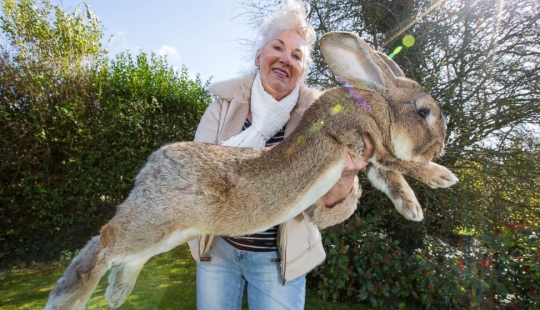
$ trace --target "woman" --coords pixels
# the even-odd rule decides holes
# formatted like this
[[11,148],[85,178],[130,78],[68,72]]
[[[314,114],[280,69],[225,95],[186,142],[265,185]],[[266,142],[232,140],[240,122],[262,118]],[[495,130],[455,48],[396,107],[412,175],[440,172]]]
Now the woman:
[[[249,309],[303,309],[305,298],[305,274],[324,260],[325,254],[318,229],[336,224],[348,218],[354,212],[360,193],[357,176],[358,171],[367,165],[367,160],[373,155],[373,147],[369,137],[363,137],[365,145],[363,154],[359,156],[352,151],[346,155],[346,165],[341,178],[332,189],[317,202],[317,207],[322,208],[325,216],[321,216],[319,222],[315,223],[304,213],[285,223],[258,234],[234,238],[211,236],[203,236],[190,242],[191,253],[197,261],[197,299],[198,309],[241,309],[244,290],[247,289]],[[306,13],[302,3],[295,1],[286,1],[281,11],[265,22],[261,29],[261,41],[255,57],[257,72],[237,79],[216,83],[210,86],[210,91],[219,98],[211,104],[203,116],[196,132],[195,141],[240,147],[263,147],[278,143],[296,127],[304,111],[317,96],[317,91],[303,85],[310,61],[310,49],[315,40],[315,31],[305,21]]]

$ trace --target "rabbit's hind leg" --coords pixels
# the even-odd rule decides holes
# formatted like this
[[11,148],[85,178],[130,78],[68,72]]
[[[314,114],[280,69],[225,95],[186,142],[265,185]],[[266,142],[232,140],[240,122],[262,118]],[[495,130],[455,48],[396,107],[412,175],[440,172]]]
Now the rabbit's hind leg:
[[105,298],[110,308],[114,309],[120,306],[125,301],[132,291],[135,285],[137,279],[144,265],[152,257],[150,256],[129,261],[125,261],[118,265],[112,268],[108,278],[109,284],[106,290]]
[[[200,234],[198,230],[192,229],[175,231],[158,242],[153,244],[142,251],[133,251],[140,246],[134,246],[130,248],[131,252],[123,251],[126,254],[120,263],[113,267],[109,276],[109,285],[106,290],[105,297],[110,308],[116,308],[123,304],[134,288],[136,281],[145,263],[153,256],[169,251],[193,238],[193,236]],[[124,241],[122,244],[132,244]],[[134,242],[136,240],[129,240]]]
[[423,219],[423,211],[413,191],[401,173],[389,170],[384,170],[370,165],[368,168],[367,175],[372,184],[377,188],[385,193],[392,201],[397,211],[409,220],[420,221]]

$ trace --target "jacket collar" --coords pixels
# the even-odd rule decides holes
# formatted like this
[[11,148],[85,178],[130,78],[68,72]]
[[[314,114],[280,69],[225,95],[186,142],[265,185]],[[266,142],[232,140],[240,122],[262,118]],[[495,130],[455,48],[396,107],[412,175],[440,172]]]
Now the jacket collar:
[[208,89],[211,93],[215,95],[224,100],[231,101],[233,99],[239,103],[249,103],[250,98],[251,94],[251,87],[253,83],[256,74],[252,73],[247,75],[240,77],[223,81],[216,82],[211,84]]
[[[251,95],[251,88],[257,72],[252,72],[250,74],[240,77],[211,84],[208,89],[211,93],[226,101],[235,101],[240,105],[249,104]],[[291,113],[291,117],[286,125],[285,136],[287,136],[298,124],[303,113],[316,98],[320,95],[320,91],[302,85],[300,88],[300,92],[298,101]]]

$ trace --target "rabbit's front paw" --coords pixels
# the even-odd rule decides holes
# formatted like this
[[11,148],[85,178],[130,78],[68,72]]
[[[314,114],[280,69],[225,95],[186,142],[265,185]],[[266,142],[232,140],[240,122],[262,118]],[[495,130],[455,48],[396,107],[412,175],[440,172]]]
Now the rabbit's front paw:
[[425,183],[432,188],[446,188],[451,186],[457,183],[458,179],[450,170],[443,166],[433,163],[429,163],[427,178]]

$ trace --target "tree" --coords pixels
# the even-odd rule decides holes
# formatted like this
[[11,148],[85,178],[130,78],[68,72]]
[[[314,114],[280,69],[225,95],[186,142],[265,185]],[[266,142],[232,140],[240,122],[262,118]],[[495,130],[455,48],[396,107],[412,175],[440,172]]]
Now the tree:
[[65,13],[59,6],[53,6],[46,0],[23,0],[19,1],[11,0],[4,0],[2,4],[2,14],[0,18],[1,29],[7,41],[7,46],[0,45],[4,51],[8,51],[10,55],[23,64],[30,65],[38,63],[46,64],[48,69],[59,70],[69,70],[81,65],[90,63],[106,53],[102,45],[103,30],[98,18],[86,4],[84,11],[77,6],[72,14]]
[[[448,116],[448,152],[443,161],[457,168],[468,168],[462,171],[462,184],[453,191],[457,204],[451,205],[449,210],[438,209],[441,215],[460,225],[490,230],[501,223],[500,215],[511,216],[509,206],[514,203],[499,198],[500,192],[491,190],[496,183],[502,184],[499,180],[511,180],[517,173],[527,178],[529,187],[526,192],[540,185],[536,177],[538,170],[519,158],[525,156],[536,162],[538,154],[527,145],[538,143],[538,126],[540,118],[540,92],[539,85],[540,65],[536,59],[540,56],[540,44],[536,39],[540,33],[540,10],[534,1],[514,1],[510,2],[490,1],[454,1],[445,3],[428,15],[413,29],[417,42],[410,52],[395,56],[441,103]],[[507,186],[513,197],[523,196],[522,188]],[[521,205],[534,213],[538,213],[538,204],[531,201],[530,205]],[[487,181],[480,187],[480,180]],[[490,181],[485,176],[492,176]]]
[[[506,179],[509,165],[515,171],[523,171],[529,181],[528,193],[539,186],[536,177],[528,178],[538,170],[519,160],[514,160],[515,152],[509,152],[510,147],[517,149],[538,141],[538,126],[540,118],[539,58],[540,44],[537,39],[540,33],[540,9],[534,0],[505,2],[493,1],[350,1],[312,0],[309,20],[319,36],[328,31],[355,31],[375,48],[391,55],[398,46],[401,51],[392,55],[410,77],[420,82],[441,105],[448,120],[447,153],[439,161],[460,175],[461,183],[450,190],[433,191],[418,183],[414,185],[424,205],[429,206],[425,223],[433,233],[444,235],[466,225],[497,226],[494,215],[508,210],[508,204],[494,197],[484,200],[487,189],[474,180],[490,174],[499,179]],[[313,64],[307,81],[312,85],[323,88],[338,84],[315,47]],[[256,27],[264,15],[279,8],[279,0],[244,1],[247,19]],[[415,44],[406,48],[400,40],[406,35],[413,35]],[[523,207],[538,213],[538,195],[531,200],[536,202]],[[526,156],[534,161],[538,154],[533,152]],[[514,196],[519,196],[520,188],[513,188]]]
[[82,215],[74,213],[65,216],[55,211],[67,205],[74,204],[74,195],[66,189],[73,181],[66,177],[66,173],[74,168],[73,148],[77,148],[84,130],[84,113],[91,107],[81,98],[92,93],[92,80],[87,71],[105,51],[101,47],[101,27],[96,17],[87,8],[84,15],[79,9],[69,15],[47,1],[27,0],[16,1],[6,0],[1,2],[0,27],[5,42],[0,48],[0,130],[1,134],[0,149],[2,156],[0,160],[0,232],[2,265],[18,260],[22,261],[55,257],[62,248],[52,245],[63,238],[54,236],[54,232],[61,231],[62,223],[72,222]]
[[[363,181],[364,191],[356,215],[341,225],[329,228],[322,232],[328,259],[310,275],[311,287],[324,297],[339,300],[369,301],[375,308],[383,304],[398,307],[395,298],[416,300],[427,307],[465,306],[482,299],[493,307],[500,307],[501,296],[508,295],[483,286],[487,278],[480,279],[476,263],[487,268],[486,261],[468,256],[472,265],[468,272],[463,260],[455,261],[448,259],[449,244],[466,253],[472,253],[471,237],[508,231],[512,237],[501,236],[499,245],[510,253],[518,244],[506,241],[517,239],[513,232],[526,226],[534,244],[540,227],[540,169],[538,164],[540,136],[540,61],[540,8],[535,0],[513,1],[480,0],[432,1],[354,1],[312,0],[309,20],[319,36],[328,31],[355,31],[374,48],[391,56],[404,70],[406,75],[416,80],[439,102],[448,121],[446,154],[436,161],[446,166],[458,175],[460,182],[449,189],[433,190],[413,180],[409,180],[424,209],[425,219],[422,223],[407,222],[393,211],[391,202]],[[339,85],[325,64],[316,45],[314,52],[314,64],[307,80],[312,86],[323,88]],[[244,1],[245,17],[256,27],[264,15],[279,8],[278,0]],[[469,285],[474,292],[484,287],[483,295],[463,295]],[[538,255],[534,247],[526,249],[531,264]],[[403,43],[405,35],[414,37],[414,45]],[[516,293],[516,300],[533,299],[526,294]],[[507,271],[491,269],[493,277]],[[530,274],[524,283],[535,282],[535,276]],[[501,289],[500,280],[494,279],[494,287]],[[517,269],[508,273],[520,275]],[[440,254],[433,257],[434,248]]]

